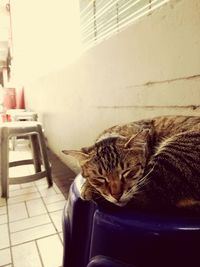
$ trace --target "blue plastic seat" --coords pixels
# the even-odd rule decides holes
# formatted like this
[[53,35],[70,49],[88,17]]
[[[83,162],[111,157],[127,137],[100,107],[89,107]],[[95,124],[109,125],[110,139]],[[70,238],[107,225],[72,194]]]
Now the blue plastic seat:
[[192,217],[169,215],[153,214],[120,208],[106,208],[106,205],[97,205],[92,202],[84,201],[80,198],[80,186],[84,179],[79,174],[76,178],[70,189],[69,198],[64,211],[63,220],[64,246],[63,267],[143,267],[147,267],[151,266],[156,267],[200,267],[200,217]]

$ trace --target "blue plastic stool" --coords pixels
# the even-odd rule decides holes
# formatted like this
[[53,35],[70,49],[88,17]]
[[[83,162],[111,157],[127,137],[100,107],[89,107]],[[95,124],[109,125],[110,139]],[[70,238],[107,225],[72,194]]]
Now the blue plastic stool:
[[69,198],[64,210],[63,219],[64,246],[63,263],[63,267],[150,267],[200,267],[200,217],[167,216],[143,213],[120,208],[108,208],[97,205],[92,202],[84,201],[80,198],[80,186],[83,182],[83,178],[79,174],[76,178],[70,189]]
[[120,261],[113,259],[112,258],[99,255],[100,256],[97,256],[91,259],[88,265],[86,266],[89,267],[133,267],[132,265],[126,264]]

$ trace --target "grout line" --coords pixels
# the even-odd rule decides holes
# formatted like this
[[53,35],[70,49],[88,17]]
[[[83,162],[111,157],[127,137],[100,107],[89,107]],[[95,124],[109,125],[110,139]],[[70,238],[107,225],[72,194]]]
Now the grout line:
[[[20,200],[18,201],[17,201],[13,203],[8,203],[9,206],[24,202],[26,200]],[[32,198],[27,200],[26,201],[38,199],[40,198],[40,196],[36,196]],[[28,193],[21,195],[24,196],[29,195],[33,193],[36,193],[37,191],[36,192]],[[16,198],[21,196],[19,195],[20,196],[16,196]],[[9,198],[12,199],[12,198],[13,197]]]
[[41,195],[41,199],[44,205],[46,210],[51,222],[53,225],[57,233],[58,233],[56,226],[53,221],[48,210],[46,205],[39,190],[38,188],[39,195],[40,194]]
[[11,246],[11,234],[9,222],[9,216],[8,207],[8,203],[6,204],[7,210],[7,217],[8,221],[7,225],[8,229],[9,241],[10,246],[9,246],[11,258],[11,264],[14,266],[13,256]]
[[20,230],[16,231],[10,233],[13,234],[21,232],[32,229],[37,228],[37,227],[47,225],[52,223],[50,222],[46,223],[45,223],[38,225],[26,228],[27,229],[25,229]]
[[[27,219],[31,218],[35,217],[34,218],[39,216],[47,214],[48,213],[43,213],[41,214],[40,214],[28,217],[29,218],[24,218],[12,221],[7,222],[9,223],[13,223],[22,221]],[[18,204],[18,203],[17,202],[17,204]]]
[[33,241],[35,242],[37,250],[41,263],[42,267],[44,267],[44,265],[40,251],[38,245],[37,240]]
[[[38,191],[34,191],[32,192],[28,192],[17,195],[9,197],[9,199],[11,199],[22,196],[26,196],[25,195],[37,192]],[[19,190],[26,189],[24,188],[20,189],[17,190]],[[15,191],[17,191],[16,189]],[[29,187],[28,186],[28,188],[29,188]],[[11,190],[11,192],[12,192],[12,191]],[[14,191],[13,190],[13,192],[14,192]],[[12,205],[12,204],[11,203],[11,205]]]
[[[0,249],[0,251],[7,249],[11,248],[10,247],[9,245],[8,247],[4,247]],[[0,265],[0,267],[1,267],[1,266]]]
[[[51,222],[53,225],[55,229],[59,239],[60,239],[62,246],[63,244],[63,242],[59,234],[59,232],[53,220],[49,211],[48,210],[46,205],[42,196],[39,191],[40,196],[41,195],[41,197],[42,201],[45,206],[46,209],[49,217],[51,221]],[[60,219],[62,220],[62,218]],[[60,222],[62,223],[62,221]]]
[[[1,206],[6,208],[7,213],[1,215],[6,215],[7,219],[7,223],[4,223],[5,225],[7,224],[8,230],[9,246],[1,249],[0,250],[9,249],[10,251],[11,259],[11,263],[3,266],[7,267],[5,266],[10,266],[14,267],[12,248],[20,245],[28,243],[33,242],[36,244],[37,249],[40,259],[42,266],[43,267],[45,267],[42,258],[37,241],[38,240],[57,235],[60,240],[63,246],[63,242],[61,237],[60,234],[62,234],[62,230],[58,230],[51,216],[51,214],[55,213],[63,209],[61,209],[53,211],[48,211],[47,206],[49,205],[45,203],[44,198],[48,199],[48,196],[44,196],[42,195],[42,191],[39,190],[40,184],[38,184],[34,181],[32,186],[37,189],[36,190],[35,192],[29,192],[15,196],[9,198],[14,200],[14,202],[9,204],[7,200],[3,206]],[[36,239],[29,240],[24,242],[13,245],[12,246],[11,239],[11,235],[15,233],[24,231],[28,230],[45,225],[49,225],[48,224],[53,226],[54,230],[55,228],[55,233],[43,236]],[[42,216],[43,215],[47,215],[50,221],[47,223],[43,223],[39,225],[16,231],[11,233],[10,223],[11,224],[17,222],[18,222],[36,217]],[[28,218],[26,218],[15,220],[10,222],[9,213],[8,214],[9,206],[18,204],[20,203],[25,203],[26,210],[27,212]],[[35,200],[36,199],[41,199],[45,207],[46,213],[39,214],[34,216],[30,216],[27,204],[27,201],[31,200]],[[60,192],[57,192],[54,187],[55,195],[62,195],[64,198],[63,200],[65,200],[65,195],[63,193],[60,188],[54,180],[54,184],[58,187],[59,191]],[[26,196],[30,195],[32,193],[36,193],[39,195],[37,196],[33,196],[33,198],[26,200]],[[27,189],[23,187],[22,188],[22,184],[19,184],[19,188],[17,189],[11,190],[14,191],[23,189]],[[61,201],[60,199],[48,204],[53,204]],[[25,199],[23,200],[17,200],[18,196],[19,198],[21,197]],[[61,224],[62,222],[62,218],[60,218],[61,220]],[[16,197],[16,201],[15,203],[15,199]]]
[[20,245],[25,244],[39,240],[43,239],[47,237],[52,237],[50,236],[58,235],[58,233],[54,233],[52,234],[46,235],[38,238],[29,240],[27,241],[21,242],[17,244],[12,245],[11,247],[15,247]]
[[28,210],[27,203],[28,202],[24,201],[25,205],[25,208],[27,212],[28,218],[30,218],[31,217]]

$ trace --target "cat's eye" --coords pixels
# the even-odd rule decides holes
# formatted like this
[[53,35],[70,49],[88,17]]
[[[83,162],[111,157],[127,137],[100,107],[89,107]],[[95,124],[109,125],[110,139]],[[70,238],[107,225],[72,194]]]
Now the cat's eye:
[[124,171],[123,171],[121,175],[121,181],[124,182],[127,180],[132,179],[137,179],[138,177],[138,171],[140,170],[136,170],[136,171],[132,169],[128,169]]
[[122,178],[123,177],[126,177],[131,170],[132,169],[127,169],[125,170],[121,173]]
[[98,177],[96,178],[99,182],[104,183],[106,182],[106,178],[102,177]]
[[138,171],[131,171],[127,174],[126,179],[137,179],[139,177],[140,171],[141,170],[136,170]]

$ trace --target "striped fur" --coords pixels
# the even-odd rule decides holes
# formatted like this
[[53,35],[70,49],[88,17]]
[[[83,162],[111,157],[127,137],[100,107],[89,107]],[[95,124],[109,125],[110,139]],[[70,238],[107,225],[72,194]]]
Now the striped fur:
[[200,206],[200,117],[172,116],[159,117],[149,120],[144,120],[122,125],[118,125],[104,131],[97,140],[95,144],[89,148],[85,148],[80,151],[65,151],[64,153],[74,156],[78,159],[82,169],[82,175],[87,179],[82,189],[82,197],[89,200],[100,196],[118,206],[124,206],[129,202],[138,203],[142,206],[150,207],[175,207],[184,208]]

